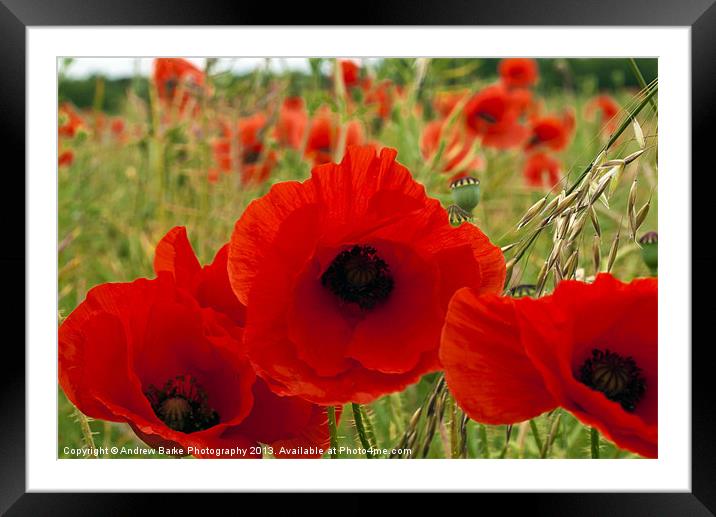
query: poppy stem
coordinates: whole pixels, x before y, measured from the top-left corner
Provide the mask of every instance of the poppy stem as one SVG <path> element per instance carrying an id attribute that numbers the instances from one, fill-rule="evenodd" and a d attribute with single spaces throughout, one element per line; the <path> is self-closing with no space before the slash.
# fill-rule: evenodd
<path id="1" fill-rule="evenodd" d="M 95 447 L 93 436 L 93 433 L 89 424 L 89 420 L 79 409 L 75 408 L 74 415 L 80 427 L 85 447 L 94 451 Z M 96 456 L 90 455 L 89 458 L 93 458 Z"/>
<path id="2" fill-rule="evenodd" d="M 592 459 L 599 459 L 600 457 L 599 437 L 599 433 L 596 428 L 592 427 L 590 430 L 591 446 L 591 455 Z"/>
<path id="3" fill-rule="evenodd" d="M 373 448 L 367 435 L 363 420 L 362 408 L 361 408 L 360 404 L 354 403 L 351 404 L 353 412 L 355 426 L 360 441 L 363 447 L 366 451 L 366 457 L 369 459 L 373 458 L 372 448 Z"/>
<path id="4" fill-rule="evenodd" d="M 337 449 L 338 445 L 337 438 L 337 431 L 335 411 L 335 406 L 327 406 L 327 412 L 328 422 L 330 441 L 330 455 L 331 459 L 337 459 Z"/>
<path id="5" fill-rule="evenodd" d="M 534 438 L 537 446 L 537 450 L 541 452 L 543 447 L 542 441 L 540 437 L 540 434 L 535 421 L 532 418 L 529 423 Z"/>

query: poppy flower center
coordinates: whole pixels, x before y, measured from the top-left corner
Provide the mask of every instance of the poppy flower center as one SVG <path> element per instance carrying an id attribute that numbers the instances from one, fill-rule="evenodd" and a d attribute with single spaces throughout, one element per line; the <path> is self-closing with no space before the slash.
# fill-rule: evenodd
<path id="1" fill-rule="evenodd" d="M 497 118 L 492 114 L 488 112 L 484 111 L 482 111 L 477 113 L 477 116 L 481 119 L 489 124 L 493 124 L 497 122 Z"/>
<path id="2" fill-rule="evenodd" d="M 245 153 L 244 158 L 244 164 L 254 164 L 259 161 L 260 153 L 261 155 L 260 150 L 252 149 Z"/>
<path id="3" fill-rule="evenodd" d="M 619 403 L 627 412 L 633 412 L 646 391 L 646 382 L 639 367 L 631 356 L 625 357 L 607 350 L 593 349 L 592 354 L 581 366 L 578 376 L 578 380 L 592 389 L 602 392 L 608 399 Z"/>
<path id="4" fill-rule="evenodd" d="M 208 405 L 208 398 L 205 390 L 196 382 L 195 378 L 188 374 L 178 376 L 167 381 L 160 390 L 151 384 L 145 395 L 149 401 L 156 415 L 171 429 L 187 434 L 208 429 L 219 423 L 219 414 Z"/>
<path id="5" fill-rule="evenodd" d="M 378 303 L 387 299 L 394 287 L 394 281 L 387 263 L 378 256 L 375 248 L 365 245 L 354 245 L 351 249 L 343 251 L 337 255 L 321 277 L 321 284 L 343 301 L 357 304 L 361 309 L 366 310 L 373 309 Z"/>

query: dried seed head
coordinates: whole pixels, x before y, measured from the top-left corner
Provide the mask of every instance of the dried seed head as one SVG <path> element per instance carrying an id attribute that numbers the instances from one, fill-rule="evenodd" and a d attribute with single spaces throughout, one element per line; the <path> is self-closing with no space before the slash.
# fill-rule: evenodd
<path id="1" fill-rule="evenodd" d="M 596 212 L 593 207 L 590 207 L 590 212 L 589 212 L 592 225 L 594 229 L 597 236 L 601 237 L 601 230 L 600 226 Z"/>
<path id="2" fill-rule="evenodd" d="M 569 257 L 566 262 L 564 267 L 565 275 L 568 279 L 569 278 L 573 277 L 577 267 L 578 261 L 578 257 L 579 251 L 575 250 Z"/>
<path id="3" fill-rule="evenodd" d="M 620 236 L 618 232 L 615 238 L 610 249 L 607 266 L 607 272 L 611 272 L 611 270 L 616 258 L 619 245 Z"/>
<path id="4" fill-rule="evenodd" d="M 645 148 L 646 144 L 644 135 L 641 127 L 635 117 L 632 122 L 633 122 L 633 129 L 635 137 L 642 151 Z"/>
<path id="5" fill-rule="evenodd" d="M 601 253 L 600 248 L 601 244 L 601 240 L 599 235 L 595 235 L 593 242 L 593 256 L 594 268 L 596 272 L 600 271 L 601 263 Z"/>
<path id="6" fill-rule="evenodd" d="M 625 165 L 629 164 L 635 160 L 645 152 L 644 149 L 640 149 L 624 158 L 624 161 L 623 159 Z"/>
<path id="7" fill-rule="evenodd" d="M 542 209 L 546 203 L 546 196 L 545 196 L 532 205 L 526 212 L 523 216 L 518 223 L 517 228 L 520 229 L 531 221 Z"/>
<path id="8" fill-rule="evenodd" d="M 651 199 L 647 203 L 640 208 L 636 215 L 635 227 L 635 231 L 639 229 L 643 223 L 647 216 L 649 212 Z"/>

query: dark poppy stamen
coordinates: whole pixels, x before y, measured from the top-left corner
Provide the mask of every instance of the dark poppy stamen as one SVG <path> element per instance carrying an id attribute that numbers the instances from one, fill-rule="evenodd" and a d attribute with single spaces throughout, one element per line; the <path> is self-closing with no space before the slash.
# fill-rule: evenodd
<path id="1" fill-rule="evenodd" d="M 191 375 L 181 375 L 167 381 L 160 390 L 151 384 L 145 395 L 149 401 L 156 415 L 171 429 L 187 434 L 208 429 L 219 423 L 219 414 L 209 406 L 206 392 Z"/>
<path id="2" fill-rule="evenodd" d="M 497 122 L 497 118 L 491 114 L 486 112 L 480 112 L 476 115 L 489 124 L 493 124 Z"/>
<path id="3" fill-rule="evenodd" d="M 594 349 L 591 356 L 587 359 L 581 367 L 578 376 L 578 380 L 592 389 L 602 392 L 608 399 L 619 403 L 627 412 L 633 412 L 644 395 L 646 388 L 646 382 L 641 370 L 631 356 L 624 357 L 616 353 L 605 350 Z"/>
<path id="4" fill-rule="evenodd" d="M 254 164 L 258 161 L 261 154 L 261 152 L 256 150 L 250 150 L 244 154 L 244 161 L 243 159 L 244 164 Z"/>
<path id="5" fill-rule="evenodd" d="M 387 299 L 394 287 L 394 281 L 387 263 L 377 255 L 376 249 L 370 246 L 362 245 L 355 245 L 350 249 L 342 252 L 337 255 L 321 277 L 321 283 L 343 301 L 357 304 L 361 309 L 368 310 L 374 308 L 378 303 Z"/>

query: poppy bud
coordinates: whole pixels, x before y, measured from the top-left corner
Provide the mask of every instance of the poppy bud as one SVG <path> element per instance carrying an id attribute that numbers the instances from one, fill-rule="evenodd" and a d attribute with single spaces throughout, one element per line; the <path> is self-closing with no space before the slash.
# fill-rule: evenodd
<path id="1" fill-rule="evenodd" d="M 468 176 L 464 176 L 451 182 L 450 187 L 455 204 L 464 210 L 470 212 L 478 205 L 480 197 L 480 181 L 476 178 Z"/>
<path id="2" fill-rule="evenodd" d="M 639 241 L 642 247 L 642 257 L 644 262 L 649 268 L 652 275 L 657 276 L 658 266 L 658 236 L 657 232 L 648 232 L 641 237 Z"/>

